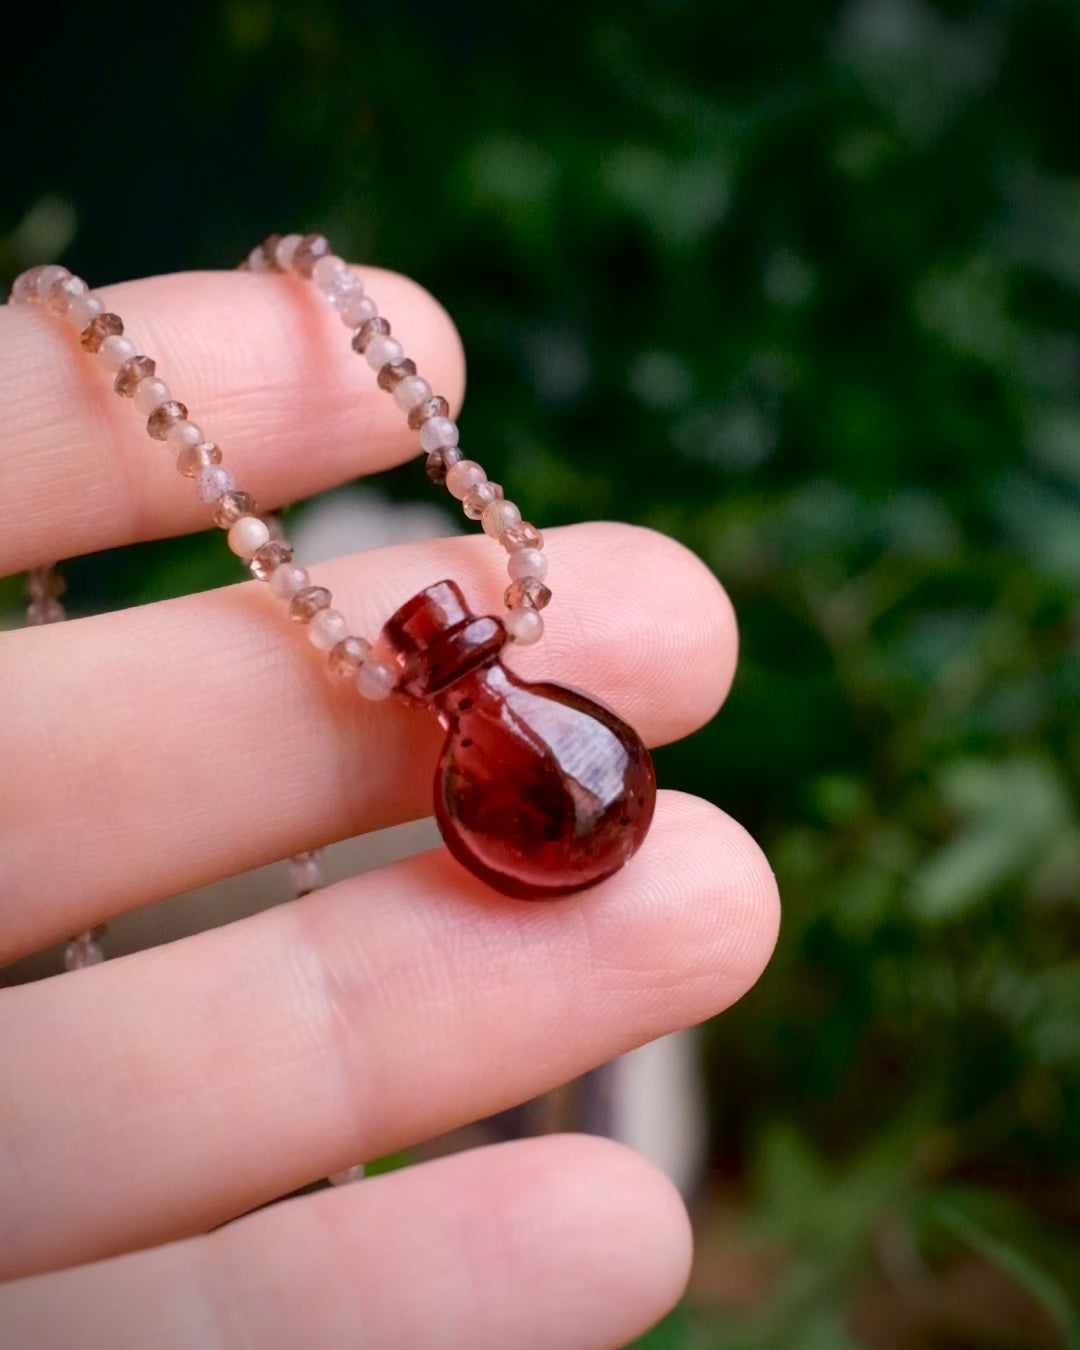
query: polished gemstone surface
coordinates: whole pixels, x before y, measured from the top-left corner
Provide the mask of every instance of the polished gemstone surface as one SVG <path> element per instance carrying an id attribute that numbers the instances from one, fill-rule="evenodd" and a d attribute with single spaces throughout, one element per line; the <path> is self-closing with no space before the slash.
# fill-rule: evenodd
<path id="1" fill-rule="evenodd" d="M 504 667 L 500 658 L 506 635 L 498 618 L 472 616 L 456 584 L 442 581 L 409 601 L 387 624 L 382 632 L 399 670 L 401 693 L 432 708 L 448 731 L 433 783 L 435 815 L 449 851 L 469 870 L 503 894 L 530 899 L 552 898 L 589 887 L 623 867 L 645 838 L 655 806 L 655 777 L 649 752 L 630 726 L 586 695 L 553 683 L 529 683 Z"/>

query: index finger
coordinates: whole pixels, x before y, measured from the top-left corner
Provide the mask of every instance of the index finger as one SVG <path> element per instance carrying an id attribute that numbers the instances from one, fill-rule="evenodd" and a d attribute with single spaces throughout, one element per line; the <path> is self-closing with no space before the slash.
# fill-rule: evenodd
<path id="1" fill-rule="evenodd" d="M 416 434 L 349 344 L 349 332 L 313 288 L 296 277 L 235 272 L 175 274 L 95 290 L 124 321 L 126 331 L 210 439 L 221 447 L 227 466 L 266 509 L 402 461 L 419 451 Z M 0 307 L 0 416 L 6 431 L 0 453 L 0 575 L 104 548 L 206 528 L 210 511 L 175 469 L 176 452 L 147 436 L 144 417 L 112 390 L 112 382 L 68 324 L 36 306 Z M 456 331 L 446 312 L 423 288 L 401 275 L 361 268 L 366 287 L 430 385 L 457 409 L 464 388 L 464 357 Z"/>

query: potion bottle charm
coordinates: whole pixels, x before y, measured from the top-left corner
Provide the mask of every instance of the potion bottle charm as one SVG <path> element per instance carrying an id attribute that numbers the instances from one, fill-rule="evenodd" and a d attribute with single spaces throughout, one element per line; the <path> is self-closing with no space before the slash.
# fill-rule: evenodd
<path id="1" fill-rule="evenodd" d="M 554 898 L 591 886 L 620 869 L 639 847 L 648 829 L 655 805 L 655 776 L 649 751 L 630 726 L 586 695 L 554 683 L 529 683 L 506 668 L 500 659 L 507 635 L 499 619 L 471 614 L 456 583 L 443 580 L 410 599 L 385 625 L 381 636 L 399 672 L 399 693 L 434 710 L 447 733 L 434 778 L 434 812 L 447 847 L 459 862 L 494 889 L 509 896 L 532 899 Z"/>

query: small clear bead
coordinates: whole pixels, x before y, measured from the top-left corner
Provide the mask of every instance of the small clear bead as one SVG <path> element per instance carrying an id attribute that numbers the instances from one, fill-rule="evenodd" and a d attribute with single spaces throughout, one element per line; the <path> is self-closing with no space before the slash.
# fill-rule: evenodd
<path id="1" fill-rule="evenodd" d="M 420 430 L 420 443 L 422 448 L 429 453 L 450 446 L 457 446 L 459 442 L 459 431 L 455 422 L 446 417 L 433 417 L 424 422 Z"/>
<path id="2" fill-rule="evenodd" d="M 185 448 L 191 448 L 204 442 L 205 435 L 202 429 L 196 424 L 186 420 L 177 420 L 170 425 L 165 436 L 167 444 L 178 452 Z"/>
<path id="3" fill-rule="evenodd" d="M 543 620 L 539 612 L 532 608 L 522 607 L 509 611 L 503 618 L 504 626 L 511 641 L 518 645 L 532 645 L 540 639 L 544 630 Z"/>
<path id="4" fill-rule="evenodd" d="M 511 583 L 504 595 L 504 603 L 509 610 L 524 607 L 540 610 L 544 609 L 552 598 L 552 593 L 546 585 L 535 577 L 528 577 Z"/>
<path id="5" fill-rule="evenodd" d="M 523 548 L 543 549 L 543 535 L 534 525 L 525 522 L 521 522 L 507 528 L 500 537 L 499 541 L 507 552 L 511 553 Z"/>
<path id="6" fill-rule="evenodd" d="M 329 666 L 332 673 L 339 677 L 354 677 L 362 664 L 370 655 L 372 648 L 370 643 L 365 639 L 353 636 L 347 636 L 337 643 L 329 654 Z"/>
<path id="7" fill-rule="evenodd" d="M 39 301 L 48 302 L 52 288 L 59 282 L 65 280 L 71 276 L 70 270 L 56 263 L 43 267 L 36 280 L 35 288 L 36 292 L 36 297 Z"/>
<path id="8" fill-rule="evenodd" d="M 204 502 L 209 503 L 217 501 L 223 494 L 234 489 L 235 481 L 231 472 L 219 464 L 202 469 L 196 480 L 198 496 Z"/>
<path id="9" fill-rule="evenodd" d="M 396 404 L 403 412 L 407 413 L 420 404 L 426 402 L 431 396 L 431 386 L 423 377 L 413 374 L 399 382 L 393 392 L 393 397 Z"/>
<path id="10" fill-rule="evenodd" d="M 98 352 L 99 358 L 106 370 L 114 376 L 122 365 L 137 354 L 135 345 L 129 338 L 115 334 L 105 338 L 101 343 Z"/>
<path id="11" fill-rule="evenodd" d="M 198 477 L 205 469 L 221 464 L 222 453 L 217 445 L 211 442 L 204 442 L 199 445 L 186 448 L 179 453 L 176 463 L 177 470 L 184 476 L 191 478 Z"/>
<path id="12" fill-rule="evenodd" d="M 361 696 L 371 701 L 379 701 L 386 698 L 393 693 L 397 683 L 397 672 L 393 666 L 386 662 L 378 660 L 368 660 L 361 667 L 357 675 L 356 684 Z"/>
<path id="13" fill-rule="evenodd" d="M 498 485 L 486 480 L 470 488 L 462 500 L 464 513 L 469 519 L 476 520 L 481 519 L 487 507 L 500 499 L 502 495 L 502 488 Z"/>
<path id="14" fill-rule="evenodd" d="M 40 265 L 26 270 L 15 279 L 9 298 L 9 304 L 25 304 L 37 300 L 36 286 L 37 280 L 44 268 Z"/>
<path id="15" fill-rule="evenodd" d="M 301 241 L 301 235 L 293 233 L 284 235 L 278 242 L 275 251 L 275 258 L 277 265 L 284 271 L 291 270 L 294 254 Z"/>
<path id="16" fill-rule="evenodd" d="M 462 459 L 447 470 L 445 481 L 448 491 L 459 500 L 463 500 L 470 489 L 485 481 L 487 476 L 481 465 L 474 461 Z"/>
<path id="17" fill-rule="evenodd" d="M 293 252 L 292 261 L 293 270 L 304 279 L 311 279 L 316 261 L 330 253 L 329 241 L 322 234 L 312 233 L 302 237 L 300 243 Z"/>
<path id="18" fill-rule="evenodd" d="M 270 581 L 270 588 L 273 593 L 283 600 L 289 600 L 298 592 L 309 586 L 310 578 L 307 568 L 291 563 L 277 567 Z"/>
<path id="19" fill-rule="evenodd" d="M 444 417 L 449 415 L 449 405 L 446 399 L 439 395 L 433 395 L 409 409 L 408 420 L 409 427 L 414 430 L 419 430 L 428 419 L 435 417 Z"/>
<path id="20" fill-rule="evenodd" d="M 243 490 L 234 488 L 222 494 L 215 504 L 212 516 L 215 524 L 222 528 L 228 528 L 243 516 L 254 516 L 258 514 L 257 504 L 251 494 Z"/>
<path id="21" fill-rule="evenodd" d="M 64 954 L 64 966 L 67 971 L 86 968 L 104 962 L 104 950 L 91 931 L 79 935 L 67 944 Z"/>
<path id="22" fill-rule="evenodd" d="M 504 500 L 495 500 L 485 508 L 481 517 L 483 530 L 490 537 L 499 540 L 508 527 L 521 522 L 521 514 L 519 509 L 514 503 Z"/>
<path id="23" fill-rule="evenodd" d="M 293 594 L 289 609 L 290 618 L 299 623 L 309 623 L 316 614 L 329 607 L 332 599 L 331 593 L 327 588 L 318 586 L 306 586 Z"/>
<path id="24" fill-rule="evenodd" d="M 365 1168 L 363 1164 L 357 1164 L 342 1170 L 331 1173 L 327 1179 L 331 1186 L 337 1187 L 352 1184 L 363 1179 L 365 1175 Z"/>
<path id="25" fill-rule="evenodd" d="M 69 305 L 65 317 L 79 333 L 89 324 L 91 320 L 104 311 L 104 302 L 95 295 L 89 293 L 73 297 Z"/>
<path id="26" fill-rule="evenodd" d="M 338 310 L 343 324 L 351 329 L 359 327 L 378 315 L 376 303 L 363 293 L 362 283 L 354 276 L 354 286 L 339 299 Z"/>
<path id="27" fill-rule="evenodd" d="M 329 296 L 341 290 L 342 280 L 348 275 L 346 265 L 343 260 L 335 255 L 330 254 L 317 258 L 312 269 L 311 278 L 318 289 Z"/>
<path id="28" fill-rule="evenodd" d="M 352 349 L 358 353 L 363 354 L 371 340 L 377 336 L 384 336 L 389 335 L 391 330 L 388 321 L 380 316 L 376 315 L 361 323 L 353 334 L 351 342 Z"/>
<path id="29" fill-rule="evenodd" d="M 290 860 L 291 879 L 295 896 L 299 898 L 312 892 L 323 884 L 318 851 L 297 853 Z"/>
<path id="30" fill-rule="evenodd" d="M 264 582 L 269 581 L 278 568 L 290 562 L 293 557 L 293 547 L 285 541 L 272 539 L 257 549 L 250 560 L 249 568 L 255 578 Z"/>
<path id="31" fill-rule="evenodd" d="M 256 552 L 270 542 L 270 532 L 265 522 L 255 516 L 244 516 L 235 521 L 228 529 L 228 547 L 239 557 L 245 560 L 251 560 Z"/>
<path id="32" fill-rule="evenodd" d="M 170 400 L 154 409 L 147 419 L 147 433 L 156 440 L 166 441 L 171 429 L 176 422 L 186 420 L 188 411 L 184 404 L 176 400 Z"/>
<path id="33" fill-rule="evenodd" d="M 526 548 L 517 551 L 510 555 L 507 570 L 510 577 L 513 581 L 521 580 L 527 577 L 534 577 L 541 581 L 545 578 L 548 567 L 548 562 L 544 553 L 538 549 L 532 548 Z"/>
<path id="34" fill-rule="evenodd" d="M 263 243 L 259 243 L 251 250 L 247 259 L 249 271 L 259 273 L 271 271 L 271 265 L 266 254 Z"/>
<path id="35" fill-rule="evenodd" d="M 364 351 L 365 358 L 370 368 L 377 372 L 386 364 L 401 359 L 404 355 L 404 349 L 401 343 L 395 338 L 388 334 L 376 334 L 368 342 Z"/>
<path id="36" fill-rule="evenodd" d="M 117 372 L 114 383 L 114 391 L 122 397 L 132 397 L 141 381 L 154 375 L 156 366 L 154 360 L 144 355 L 138 355 L 123 363 Z"/>
<path id="37" fill-rule="evenodd" d="M 155 376 L 150 376 L 141 380 L 136 387 L 133 397 L 135 407 L 143 415 L 147 417 L 160 405 L 171 400 L 172 396 L 168 386 L 163 380 Z"/>
<path id="38" fill-rule="evenodd" d="M 86 294 L 88 290 L 86 283 L 80 277 L 70 276 L 54 284 L 47 296 L 47 306 L 51 312 L 60 316 L 66 315 L 73 300 Z"/>
<path id="39" fill-rule="evenodd" d="M 425 472 L 430 482 L 438 486 L 442 486 L 446 484 L 448 472 L 456 464 L 465 458 L 458 447 L 447 447 L 429 454 L 425 463 Z"/>
<path id="40" fill-rule="evenodd" d="M 348 625 L 344 614 L 334 608 L 326 608 L 313 615 L 308 627 L 308 636 L 313 646 L 322 651 L 330 651 L 348 635 Z"/>
<path id="41" fill-rule="evenodd" d="M 124 330 L 123 323 L 119 316 L 106 311 L 95 315 L 80 334 L 80 345 L 91 354 L 98 354 L 102 345 L 109 337 L 122 335 Z"/>

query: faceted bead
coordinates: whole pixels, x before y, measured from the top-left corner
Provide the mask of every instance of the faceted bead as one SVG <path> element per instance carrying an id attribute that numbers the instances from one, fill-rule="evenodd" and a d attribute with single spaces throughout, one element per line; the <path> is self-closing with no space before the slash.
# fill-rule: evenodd
<path id="1" fill-rule="evenodd" d="M 64 316 L 80 335 L 93 319 L 104 312 L 104 302 L 91 292 L 83 295 L 73 297 Z"/>
<path id="2" fill-rule="evenodd" d="M 357 329 L 353 336 L 351 343 L 352 349 L 358 353 L 364 354 L 369 343 L 375 336 L 385 336 L 390 334 L 390 326 L 387 320 L 379 316 L 364 321 Z"/>
<path id="3" fill-rule="evenodd" d="M 449 405 L 446 399 L 441 396 L 433 396 L 411 408 L 408 415 L 408 426 L 414 430 L 419 430 L 426 420 L 437 417 L 446 417 L 449 412 Z"/>
<path id="4" fill-rule="evenodd" d="M 526 608 L 541 610 L 547 606 L 552 597 L 552 591 L 536 577 L 526 577 L 511 583 L 504 595 L 504 602 L 509 609 Z"/>
<path id="5" fill-rule="evenodd" d="M 308 637 L 313 646 L 322 651 L 329 651 L 348 635 L 348 625 L 344 614 L 333 608 L 325 608 L 313 615 L 308 625 Z"/>
<path id="6" fill-rule="evenodd" d="M 45 265 L 37 276 L 35 285 L 36 297 L 39 301 L 47 304 L 52 290 L 55 285 L 71 276 L 70 271 L 61 265 L 55 264 Z"/>
<path id="7" fill-rule="evenodd" d="M 103 342 L 111 336 L 123 336 L 124 326 L 120 317 L 110 312 L 103 312 L 92 318 L 80 335 L 80 345 L 89 352 L 98 353 Z"/>
<path id="8" fill-rule="evenodd" d="M 155 375 L 156 365 L 153 359 L 143 355 L 130 358 L 119 367 L 114 383 L 114 391 L 122 397 L 133 397 L 139 382 Z"/>
<path id="9" fill-rule="evenodd" d="M 108 336 L 101 344 L 98 350 L 98 359 L 109 373 L 115 375 L 122 365 L 137 353 L 134 343 L 125 336 Z"/>
<path id="10" fill-rule="evenodd" d="M 506 635 L 503 625 L 494 618 L 473 616 L 456 584 L 442 581 L 409 601 L 385 624 L 382 635 L 400 672 L 400 691 L 407 700 L 430 707 L 447 731 L 435 779 L 435 816 L 450 853 L 479 879 L 504 894 L 527 899 L 552 898 L 586 888 L 613 874 L 629 860 L 646 835 L 655 806 L 655 776 L 647 749 L 631 727 L 588 696 L 552 683 L 528 683 L 503 665 L 500 658 Z M 519 608 L 510 621 L 535 631 L 539 614 Z"/>
<path id="11" fill-rule="evenodd" d="M 51 312 L 60 316 L 66 315 L 73 300 L 86 294 L 88 289 L 86 283 L 80 278 L 73 276 L 69 276 L 58 281 L 50 288 L 46 300 L 47 307 Z"/>
<path id="12" fill-rule="evenodd" d="M 504 618 L 504 625 L 511 641 L 519 645 L 531 645 L 537 642 L 543 634 L 543 621 L 540 614 L 534 609 L 522 607 L 510 611 Z"/>
<path id="13" fill-rule="evenodd" d="M 331 251 L 329 241 L 321 234 L 310 234 L 303 237 L 293 252 L 292 269 L 307 280 L 312 277 L 315 264 L 320 258 L 329 255 Z"/>
<path id="14" fill-rule="evenodd" d="M 135 389 L 133 398 L 136 409 L 144 416 L 149 416 L 154 409 L 162 404 L 171 400 L 171 391 L 164 381 L 155 376 L 141 380 Z"/>
<path id="15" fill-rule="evenodd" d="M 498 485 L 485 480 L 470 488 L 462 500 L 464 513 L 469 519 L 480 520 L 486 508 L 502 498 L 502 488 Z"/>
<path id="16" fill-rule="evenodd" d="M 172 400 L 158 406 L 149 416 L 147 422 L 147 432 L 154 439 L 165 441 L 174 422 L 186 420 L 188 412 L 186 406 L 178 401 Z"/>
<path id="17" fill-rule="evenodd" d="M 214 523 L 223 528 L 229 528 L 242 517 L 254 515 L 257 510 L 254 498 L 245 491 L 231 488 L 219 495 L 213 514 Z"/>
<path id="18" fill-rule="evenodd" d="M 382 365 L 378 371 L 377 382 L 380 388 L 387 392 L 393 392 L 401 382 L 407 378 L 416 374 L 416 365 L 410 358 L 399 358 Z"/>
<path id="19" fill-rule="evenodd" d="M 431 388 L 427 381 L 418 375 L 413 374 L 400 381 L 393 391 L 394 401 L 399 408 L 407 414 L 415 407 L 430 400 L 431 396 Z"/>
<path id="20" fill-rule="evenodd" d="M 301 235 L 294 233 L 290 233 L 281 237 L 275 249 L 275 259 L 278 269 L 288 272 L 292 267 L 294 254 L 301 241 Z"/>
<path id="21" fill-rule="evenodd" d="M 522 549 L 543 549 L 543 537 L 541 532 L 534 526 L 528 523 L 522 522 L 510 526 L 500 535 L 499 541 L 509 554 Z"/>
<path id="22" fill-rule="evenodd" d="M 215 502 L 226 493 L 232 491 L 235 487 L 235 481 L 231 472 L 219 464 L 202 469 L 196 480 L 198 493 L 201 500 L 208 503 Z"/>
<path id="23" fill-rule="evenodd" d="M 254 578 L 265 582 L 269 581 L 277 568 L 292 561 L 293 547 L 284 541 L 271 539 L 256 550 L 250 560 L 249 566 Z"/>
<path id="24" fill-rule="evenodd" d="M 426 458 L 425 471 L 430 481 L 439 486 L 446 484 L 449 469 L 462 460 L 462 452 L 456 447 L 448 448 L 433 452 Z"/>
<path id="25" fill-rule="evenodd" d="M 363 293 L 362 284 L 357 277 L 353 276 L 353 286 L 338 300 L 338 310 L 343 323 L 347 328 L 356 329 L 377 316 L 377 307 L 373 301 Z"/>
<path id="26" fill-rule="evenodd" d="M 481 465 L 474 461 L 462 459 L 450 466 L 446 476 L 446 485 L 451 494 L 459 500 L 463 500 L 469 490 L 482 482 L 486 481 L 486 474 Z"/>
<path id="27" fill-rule="evenodd" d="M 295 594 L 309 586 L 310 578 L 307 569 L 293 563 L 285 563 L 276 568 L 271 578 L 270 587 L 274 594 L 284 600 L 290 599 Z"/>
<path id="28" fill-rule="evenodd" d="M 420 443 L 422 448 L 429 452 L 449 446 L 456 446 L 459 442 L 459 433 L 456 423 L 445 417 L 434 417 L 425 421 L 420 430 Z"/>
<path id="29" fill-rule="evenodd" d="M 361 666 L 356 679 L 356 686 L 361 695 L 370 701 L 379 701 L 388 697 L 394 692 L 397 684 L 397 672 L 393 666 L 381 660 L 368 660 Z"/>
<path id="30" fill-rule="evenodd" d="M 521 580 L 532 576 L 542 581 L 546 576 L 548 564 L 545 554 L 541 550 L 533 548 L 525 548 L 510 554 L 507 570 L 512 580 Z"/>
<path id="31" fill-rule="evenodd" d="M 481 517 L 483 529 L 488 536 L 499 540 L 506 529 L 515 524 L 520 523 L 521 517 L 519 508 L 513 503 L 505 500 L 496 500 L 486 507 Z"/>
<path id="32" fill-rule="evenodd" d="M 255 516 L 242 516 L 229 527 L 227 539 L 230 548 L 239 558 L 250 561 L 258 550 L 270 542 L 269 530 L 265 522 Z"/>
<path id="33" fill-rule="evenodd" d="M 369 656 L 372 650 L 370 642 L 365 639 L 353 636 L 347 636 L 336 644 L 330 651 L 328 661 L 331 672 L 337 677 L 354 677 L 362 664 Z"/>
<path id="34" fill-rule="evenodd" d="M 318 586 L 307 586 L 294 593 L 289 608 L 289 617 L 298 622 L 307 623 L 320 611 L 329 607 L 332 599 L 331 593 L 327 588 Z"/>
<path id="35" fill-rule="evenodd" d="M 23 271 L 14 281 L 9 298 L 9 304 L 25 304 L 37 300 L 37 280 L 44 268 L 42 264 Z"/>
<path id="36" fill-rule="evenodd" d="M 221 464 L 223 454 L 215 443 L 205 441 L 199 445 L 185 447 L 178 455 L 176 465 L 179 472 L 186 477 L 198 477 L 204 470 Z"/>

